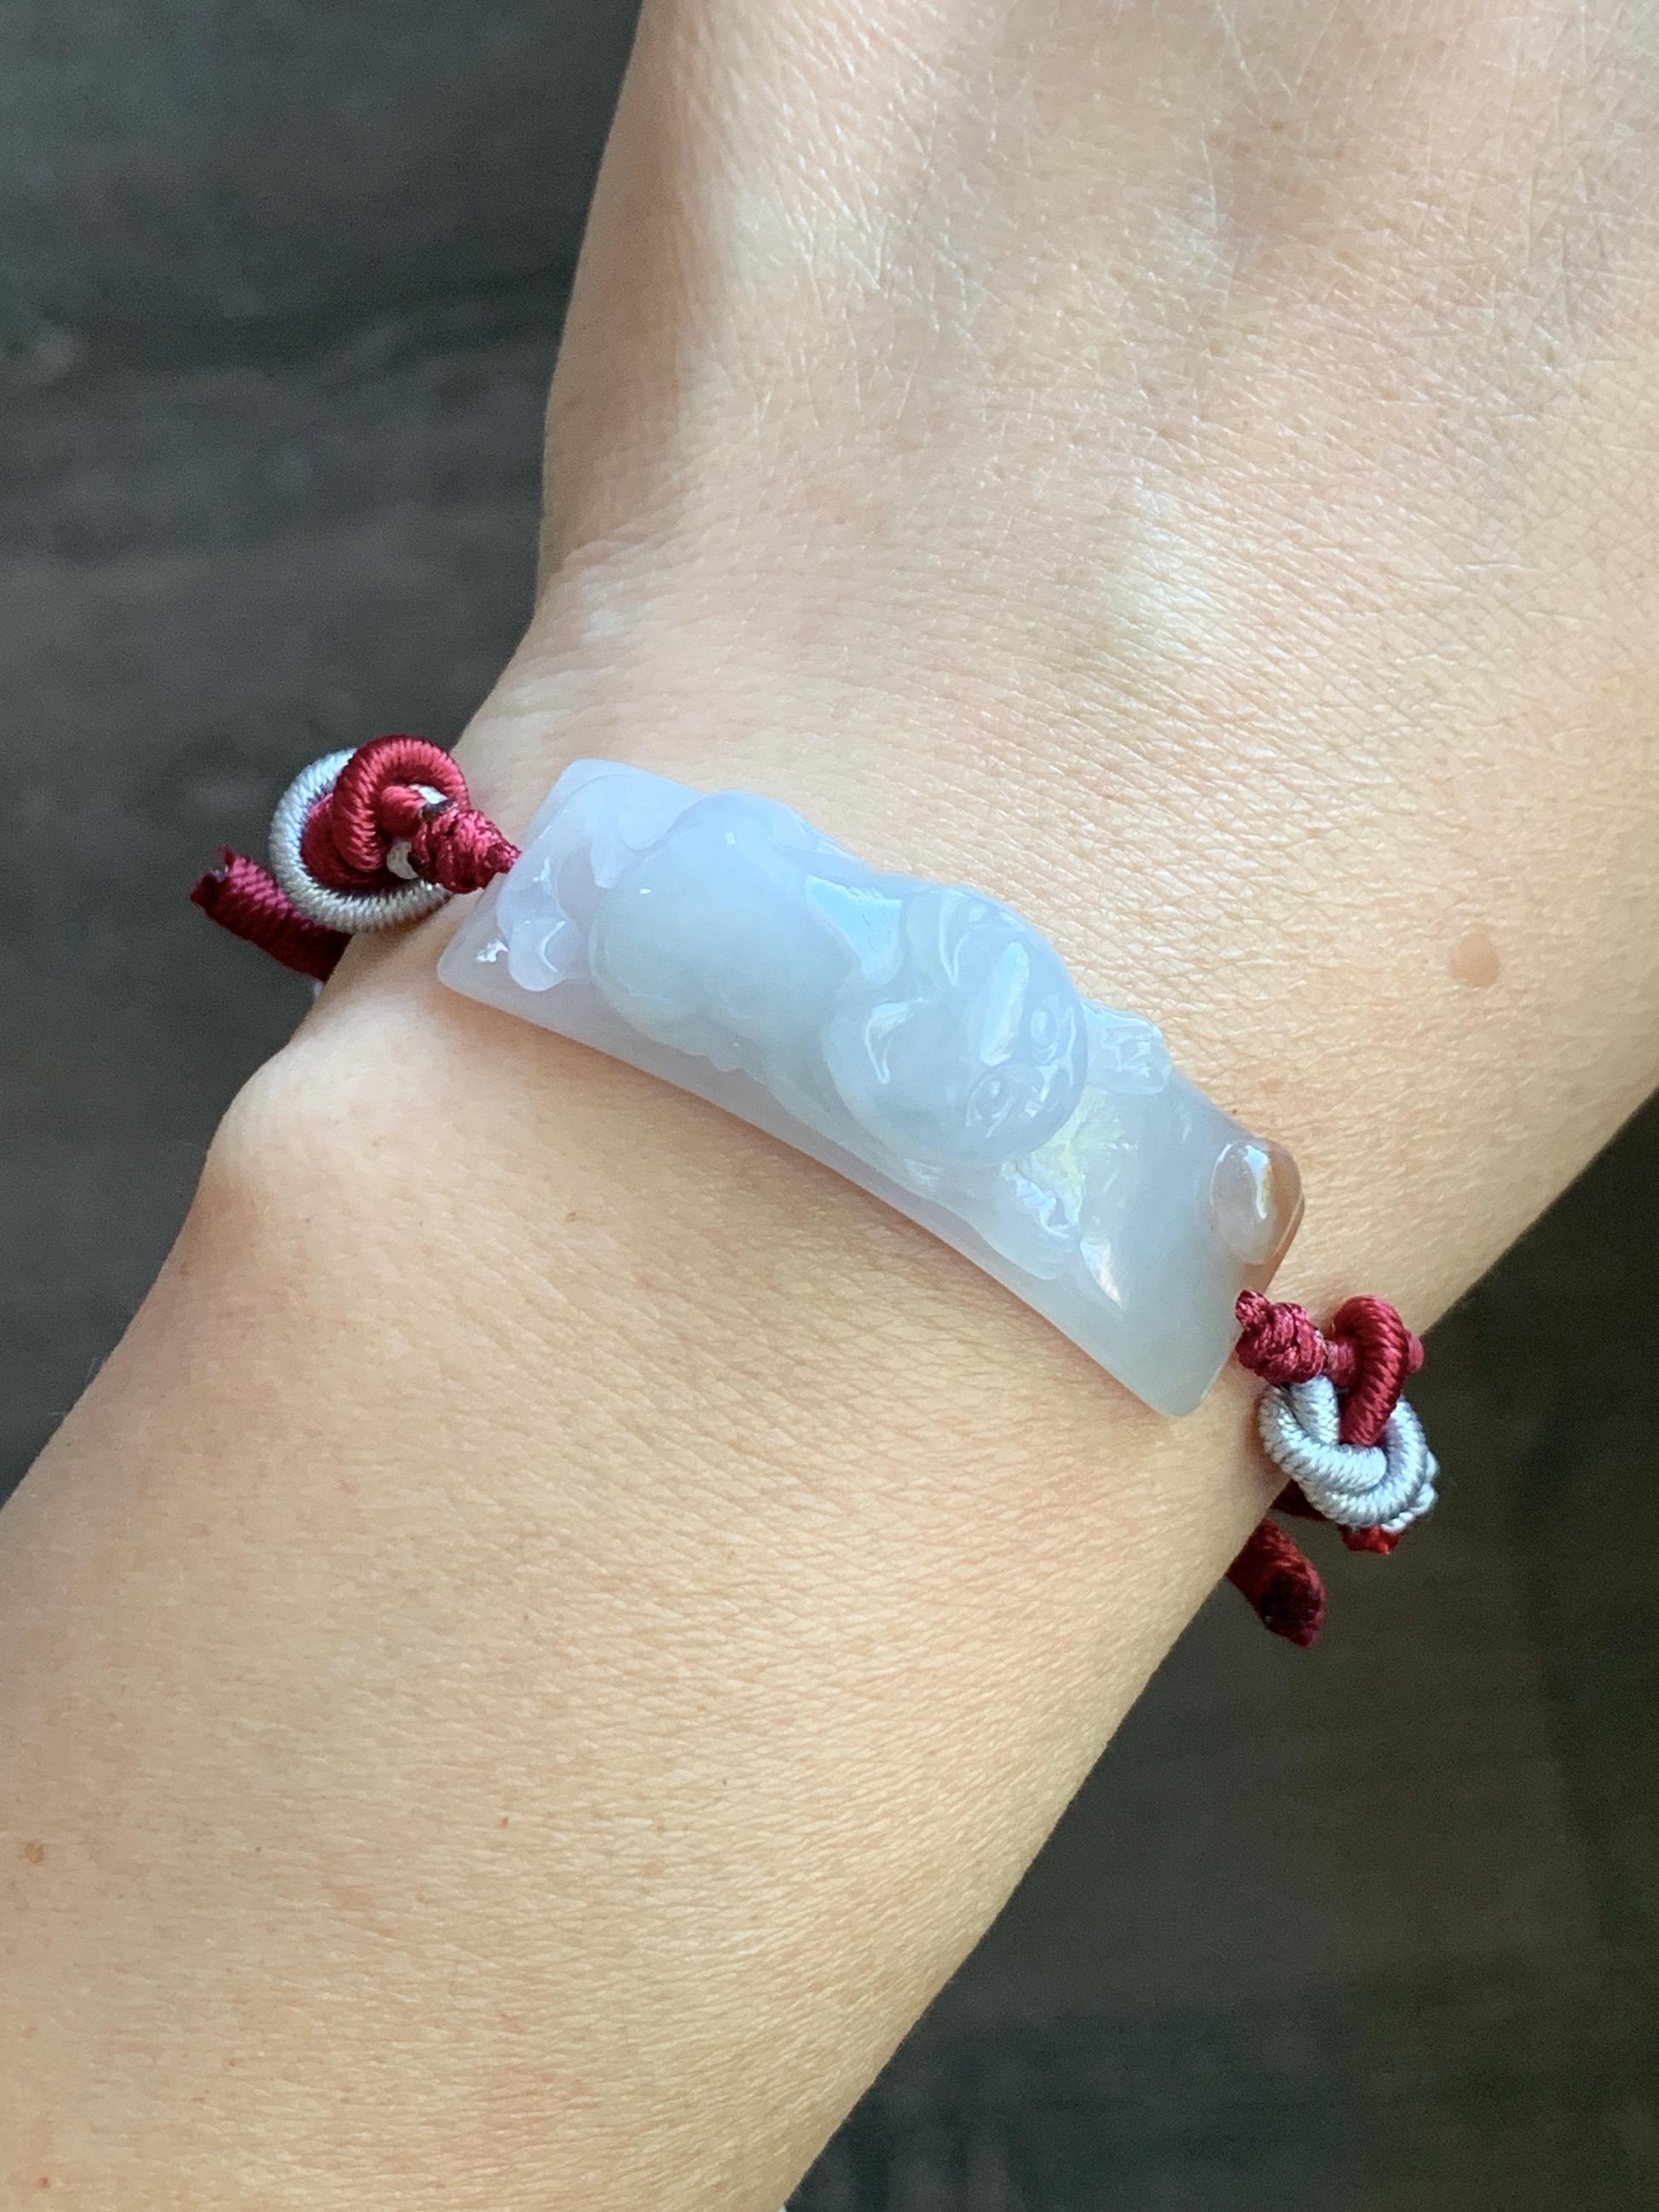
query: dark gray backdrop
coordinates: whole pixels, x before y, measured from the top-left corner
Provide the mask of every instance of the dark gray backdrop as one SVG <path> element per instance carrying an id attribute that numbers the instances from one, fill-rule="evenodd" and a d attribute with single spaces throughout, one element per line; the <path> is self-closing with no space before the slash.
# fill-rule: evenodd
<path id="1" fill-rule="evenodd" d="M 0 678 L 6 863 L 0 878 L 3 1488 L 25 1465 L 131 1312 L 176 1224 L 217 1110 L 299 1012 L 304 988 L 206 927 L 183 896 L 217 843 L 258 842 L 275 793 L 297 763 L 388 726 L 453 737 L 509 650 L 529 603 L 539 412 L 581 210 L 627 41 L 629 0 L 21 0 L 0 13 Z M 1270 1644 L 1223 1592 L 1167 1666 L 1004 1917 L 837 2140 L 798 2201 L 813 2212 L 1636 2212 L 1659 2201 L 1659 1872 L 1654 1406 L 1659 1119 L 1649 1116 L 1441 1333 L 1419 1391 L 1451 1477 L 1443 1514 L 1392 1563 L 1337 1559 L 1335 1627 L 1316 1658 Z"/>

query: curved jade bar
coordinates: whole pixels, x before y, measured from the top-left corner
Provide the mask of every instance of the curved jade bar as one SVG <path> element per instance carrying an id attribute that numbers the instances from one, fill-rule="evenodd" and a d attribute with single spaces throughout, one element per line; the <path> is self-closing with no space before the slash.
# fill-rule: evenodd
<path id="1" fill-rule="evenodd" d="M 1231 1353 L 1237 1292 L 1267 1285 L 1300 1215 L 1299 1179 L 1287 1154 L 1249 1135 L 1176 1069 L 1153 1024 L 1082 998 L 1055 950 L 1022 917 L 979 892 L 872 870 L 781 805 L 746 793 L 705 795 L 630 766 L 584 760 L 566 770 L 532 826 L 520 861 L 484 894 L 444 954 L 440 973 L 451 988 L 668 1079 L 820 1160 L 903 1212 L 996 1277 L 1157 1411 L 1179 1415 L 1198 1404 Z"/>

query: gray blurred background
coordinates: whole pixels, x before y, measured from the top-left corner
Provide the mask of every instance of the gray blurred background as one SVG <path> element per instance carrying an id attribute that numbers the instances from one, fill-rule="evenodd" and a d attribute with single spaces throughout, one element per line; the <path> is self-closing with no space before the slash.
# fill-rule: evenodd
<path id="1" fill-rule="evenodd" d="M 629 33 L 630 0 L 14 0 L 0 16 L 0 699 L 8 863 L 0 876 L 3 1488 L 21 1472 L 123 1326 L 172 1237 L 217 1112 L 301 1011 L 305 988 L 207 927 L 184 896 L 220 842 L 258 846 L 275 794 L 299 763 L 389 727 L 452 739 L 509 651 L 529 605 L 540 410 L 580 219 Z M 1659 1119 L 1650 1114 L 1437 1334 L 1418 1398 L 1451 1474 L 1433 1527 L 1389 1563 L 1335 1556 L 1334 1628 L 1315 1657 L 1270 1643 L 1224 1590 L 1169 1662 L 1001 1920 L 849 2122 L 796 2201 L 800 2212 L 1632 2212 L 1659 2203 L 1659 1873 L 1656 1449 Z"/>

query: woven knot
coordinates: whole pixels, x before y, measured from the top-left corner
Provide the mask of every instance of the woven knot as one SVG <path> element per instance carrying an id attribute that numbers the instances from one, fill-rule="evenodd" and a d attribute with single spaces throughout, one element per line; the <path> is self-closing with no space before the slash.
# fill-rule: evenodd
<path id="1" fill-rule="evenodd" d="M 1239 1363 L 1270 1383 L 1257 1408 L 1263 1448 L 1286 1480 L 1274 1505 L 1281 1513 L 1331 1521 L 1348 1549 L 1388 1554 L 1404 1530 L 1435 1504 L 1437 1468 L 1415 1413 L 1400 1395 L 1405 1381 L 1423 1364 L 1423 1345 L 1386 1301 L 1362 1297 L 1346 1301 L 1325 1334 L 1303 1308 L 1247 1290 L 1237 1301 Z M 1264 1520 L 1229 1572 L 1269 1628 L 1295 1642 L 1312 1642 L 1323 1609 L 1317 1574 L 1284 1532 Z"/>
<path id="2" fill-rule="evenodd" d="M 1238 1297 L 1235 1311 L 1242 1330 L 1235 1357 L 1249 1371 L 1273 1384 L 1288 1385 L 1309 1380 L 1325 1372 L 1328 1348 L 1325 1338 L 1306 1310 L 1293 1304 L 1272 1302 L 1258 1291 L 1246 1290 Z"/>
<path id="3" fill-rule="evenodd" d="M 356 893 L 389 889 L 405 872 L 397 866 L 400 848 L 431 812 L 447 807 L 468 807 L 470 801 L 465 778 L 452 757 L 435 745 L 413 737 L 392 736 L 372 741 L 354 751 L 331 787 L 309 807 L 300 846 L 305 867 L 315 882 L 333 891 Z"/>
<path id="4" fill-rule="evenodd" d="M 1379 1441 L 1407 1379 L 1423 1364 L 1423 1346 L 1394 1307 L 1378 1297 L 1358 1297 L 1348 1300 L 1337 1313 L 1328 1333 L 1322 1332 L 1304 1309 L 1291 1303 L 1276 1303 L 1251 1290 L 1239 1296 L 1235 1310 L 1242 1332 L 1235 1356 L 1247 1370 L 1279 1387 L 1293 1387 L 1324 1376 L 1342 1395 L 1341 1442 L 1369 1445 Z"/>
<path id="5" fill-rule="evenodd" d="M 477 890 L 514 866 L 520 853 L 488 817 L 465 804 L 451 804 L 427 811 L 411 827 L 407 836 L 407 863 L 415 875 L 456 895 Z"/>
<path id="6" fill-rule="evenodd" d="M 519 850 L 471 803 L 465 778 L 449 754 L 421 738 L 394 735 L 314 762 L 288 787 L 272 819 L 270 870 L 234 854 L 198 884 L 191 897 L 212 919 L 300 972 L 325 981 L 351 935 L 416 921 L 434 912 L 453 894 L 477 890 L 516 863 Z"/>
<path id="7" fill-rule="evenodd" d="M 1273 1462 L 1323 1517 L 1346 1529 L 1380 1530 L 1384 1537 L 1395 1537 L 1434 1506 L 1438 1468 L 1415 1413 L 1403 1398 L 1394 1406 L 1378 1442 L 1368 1444 L 1348 1443 L 1340 1436 L 1341 1415 L 1337 1390 L 1328 1377 L 1320 1376 L 1296 1385 L 1271 1387 L 1259 1401 L 1258 1425 L 1262 1443 Z"/>

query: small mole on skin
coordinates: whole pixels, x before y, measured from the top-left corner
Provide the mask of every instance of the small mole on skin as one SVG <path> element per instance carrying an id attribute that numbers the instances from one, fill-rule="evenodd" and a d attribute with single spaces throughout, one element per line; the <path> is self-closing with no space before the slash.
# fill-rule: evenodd
<path id="1" fill-rule="evenodd" d="M 45 1863 L 46 1851 L 44 1843 L 37 1840 L 24 1842 L 21 1847 L 21 1856 L 28 1863 L 38 1866 Z"/>
<path id="2" fill-rule="evenodd" d="M 1486 989 L 1495 983 L 1501 972 L 1501 958 L 1489 931 L 1476 924 L 1466 929 L 1452 948 L 1448 964 L 1454 981 L 1469 989 Z"/>

